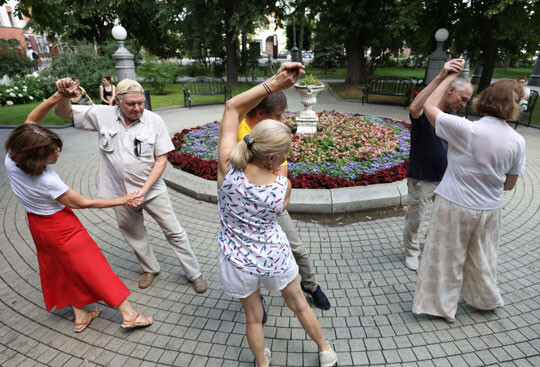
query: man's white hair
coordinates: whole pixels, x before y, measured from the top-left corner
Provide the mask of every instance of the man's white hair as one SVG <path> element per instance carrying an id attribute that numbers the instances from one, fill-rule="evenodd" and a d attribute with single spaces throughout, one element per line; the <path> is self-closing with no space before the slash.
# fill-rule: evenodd
<path id="1" fill-rule="evenodd" d="M 473 90 L 475 89 L 473 87 L 469 80 L 466 79 L 461 77 L 457 77 L 451 84 L 451 87 L 455 87 L 453 88 L 458 92 L 460 92 L 464 90 L 469 87 Z"/>

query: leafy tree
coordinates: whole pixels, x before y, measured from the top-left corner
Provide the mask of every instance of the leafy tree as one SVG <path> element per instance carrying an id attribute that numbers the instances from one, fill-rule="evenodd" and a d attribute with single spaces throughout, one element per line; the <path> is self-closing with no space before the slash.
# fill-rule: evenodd
<path id="1" fill-rule="evenodd" d="M 500 56 L 508 55 L 519 56 L 524 51 L 533 52 L 537 50 L 540 44 L 540 3 L 535 0 L 485 0 L 465 3 L 456 1 L 455 23 L 451 29 L 454 37 L 453 49 L 459 53 L 467 53 L 473 61 L 480 61 L 484 67 L 479 83 L 478 92 L 490 85 L 495 65 Z"/>
<path id="2" fill-rule="evenodd" d="M 387 49 L 394 49 L 402 47 L 402 39 L 395 37 L 395 22 L 401 22 L 405 20 L 399 19 L 397 15 L 410 16 L 399 12 L 399 5 L 407 2 L 398 0 L 326 0 L 321 3 L 319 9 L 319 19 L 316 26 L 317 41 L 327 45 L 343 44 L 345 46 L 347 65 L 346 83 L 364 83 L 368 81 L 369 77 L 366 61 L 365 52 L 370 47 L 373 60 Z"/>
<path id="3" fill-rule="evenodd" d="M 178 4 L 177 13 L 182 21 L 176 30 L 180 34 L 186 53 L 203 60 L 210 56 L 220 57 L 226 60 L 227 77 L 228 85 L 238 85 L 238 61 L 239 39 L 242 34 L 248 34 L 253 32 L 257 24 L 268 22 L 267 15 L 273 12 L 279 17 L 282 11 L 276 6 L 276 2 L 272 0 L 242 1 L 238 0 L 216 0 L 203 2 L 199 0 L 186 0 L 182 3 Z M 248 37 L 242 37 L 246 43 Z"/>
<path id="4" fill-rule="evenodd" d="M 174 17 L 172 1 L 146 0 L 96 0 L 92 1 L 72 0 L 53 0 L 49 1 L 33 0 L 20 0 L 16 8 L 19 13 L 29 17 L 28 27 L 39 33 L 55 33 L 62 36 L 65 41 L 83 41 L 91 43 L 95 43 L 99 46 L 112 39 L 111 30 L 117 20 L 127 29 L 130 37 L 137 39 L 140 43 L 154 54 L 166 57 L 174 55 L 181 46 L 177 35 L 168 31 L 171 24 L 178 21 Z"/>

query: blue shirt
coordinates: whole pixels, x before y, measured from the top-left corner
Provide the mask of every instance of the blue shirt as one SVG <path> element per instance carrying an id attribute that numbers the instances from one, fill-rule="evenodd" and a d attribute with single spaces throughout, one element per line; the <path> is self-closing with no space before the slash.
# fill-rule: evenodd
<path id="1" fill-rule="evenodd" d="M 409 159 L 409 164 L 407 170 L 407 177 L 410 178 L 435 182 L 441 181 L 447 166 L 447 159 L 448 143 L 436 135 L 435 129 L 428 120 L 424 112 L 416 119 L 410 117 L 411 121 L 411 145 Z"/>

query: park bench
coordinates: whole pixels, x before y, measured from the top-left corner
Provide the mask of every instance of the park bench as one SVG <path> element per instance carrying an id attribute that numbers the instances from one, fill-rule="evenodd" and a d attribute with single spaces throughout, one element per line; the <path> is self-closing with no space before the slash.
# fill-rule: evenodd
<path id="1" fill-rule="evenodd" d="M 408 106 L 410 102 L 411 91 L 413 87 L 413 81 L 409 79 L 394 77 L 379 77 L 370 79 L 369 83 L 363 88 L 362 104 L 369 103 L 369 95 L 376 95 L 404 97 L 404 107 Z"/>
<path id="2" fill-rule="evenodd" d="M 516 121 L 507 121 L 511 123 L 515 123 L 515 129 L 520 123 L 524 125 L 530 126 L 532 117 L 538 97 L 538 92 L 534 90 L 531 90 L 529 97 L 527 101 L 527 105 L 525 109 L 521 111 L 519 116 Z M 474 116 L 481 117 L 481 114 L 473 110 L 472 105 L 473 97 L 466 106 L 464 115 L 467 119 L 470 116 Z"/>
<path id="3" fill-rule="evenodd" d="M 206 96 L 223 95 L 224 99 L 223 104 L 232 97 L 232 92 L 231 87 L 226 84 L 222 79 L 202 78 L 197 78 L 196 80 L 183 83 L 182 87 L 184 96 L 184 106 L 191 108 L 192 104 L 191 97 L 200 96 Z M 202 103 L 198 105 L 210 104 L 212 103 Z"/>

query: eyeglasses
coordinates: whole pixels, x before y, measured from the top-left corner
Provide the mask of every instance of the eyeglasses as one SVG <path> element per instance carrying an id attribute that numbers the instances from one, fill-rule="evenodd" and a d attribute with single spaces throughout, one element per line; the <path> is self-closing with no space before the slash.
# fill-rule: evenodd
<path id="1" fill-rule="evenodd" d="M 139 141 L 136 137 L 134 140 L 134 152 L 135 156 L 140 157 L 141 155 L 141 141 Z"/>

